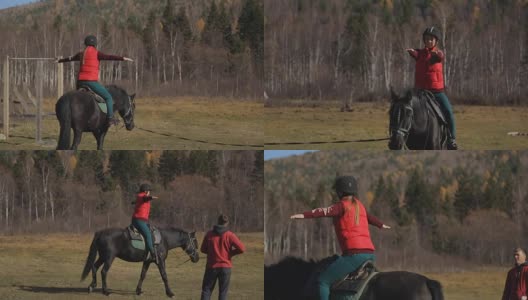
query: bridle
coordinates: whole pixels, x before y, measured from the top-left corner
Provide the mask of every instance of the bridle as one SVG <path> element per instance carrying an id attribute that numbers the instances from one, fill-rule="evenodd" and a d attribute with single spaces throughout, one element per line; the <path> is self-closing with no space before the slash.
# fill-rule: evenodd
<path id="1" fill-rule="evenodd" d="M 190 233 L 186 233 L 188 234 L 189 242 L 184 250 L 188 255 L 191 255 L 196 253 L 197 249 L 194 242 L 196 239 L 196 237 L 192 238 Z"/>
<path id="2" fill-rule="evenodd" d="M 395 109 L 394 105 L 391 113 L 391 117 L 389 131 L 389 136 L 393 136 L 395 134 L 403 137 L 403 147 L 405 147 L 407 140 L 409 136 L 409 132 L 411 128 L 413 119 L 414 111 L 411 104 L 410 100 L 408 104 L 400 104 L 404 108 Z M 403 110 L 403 115 L 401 114 Z"/>
<path id="3" fill-rule="evenodd" d="M 127 121 L 127 119 L 131 114 L 133 118 L 133 109 L 132 109 L 134 102 L 129 95 L 127 95 L 129 104 L 127 112 L 123 115 L 122 116 L 124 121 L 126 125 L 129 125 L 131 123 Z"/>

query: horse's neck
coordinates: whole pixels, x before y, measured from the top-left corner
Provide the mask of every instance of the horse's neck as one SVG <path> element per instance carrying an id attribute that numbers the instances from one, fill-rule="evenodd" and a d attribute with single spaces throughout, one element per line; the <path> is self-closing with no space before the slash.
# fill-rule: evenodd
<path id="1" fill-rule="evenodd" d="M 417 134 L 421 134 L 427 131 L 427 119 L 428 117 L 427 112 L 427 108 L 417 96 L 410 101 L 412 101 L 411 106 L 413 110 L 413 116 L 412 127 L 413 131 Z"/>
<path id="2" fill-rule="evenodd" d="M 186 243 L 187 235 L 185 232 L 172 230 L 171 229 L 167 229 L 162 231 L 162 235 L 166 241 L 168 249 L 171 249 L 183 246 Z"/>

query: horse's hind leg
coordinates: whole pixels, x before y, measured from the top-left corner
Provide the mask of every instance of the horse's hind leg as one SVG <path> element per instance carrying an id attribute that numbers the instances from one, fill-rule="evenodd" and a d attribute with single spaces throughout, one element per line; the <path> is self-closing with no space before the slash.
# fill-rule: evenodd
<path id="1" fill-rule="evenodd" d="M 174 294 L 171 290 L 168 284 L 167 275 L 165 269 L 165 260 L 160 258 L 158 266 L 160 273 L 161 276 L 164 282 L 166 291 L 166 295 L 169 297 L 173 297 L 174 295 Z"/>
<path id="2" fill-rule="evenodd" d="M 99 257 L 92 267 L 92 281 L 90 285 L 89 286 L 89 291 L 90 293 L 96 288 L 97 284 L 96 276 L 98 268 L 102 265 L 103 261 L 104 260 L 100 257 Z"/>
<path id="3" fill-rule="evenodd" d="M 107 282 L 106 280 L 107 274 L 109 270 L 114 259 L 114 257 L 111 257 L 105 261 L 101 272 L 102 282 L 102 292 L 103 294 L 108 296 L 110 294 L 107 289 Z"/>
<path id="4" fill-rule="evenodd" d="M 139 295 L 142 293 L 142 284 L 146 276 L 146 274 L 147 272 L 151 262 L 149 261 L 144 261 L 143 264 L 142 271 L 140 277 L 136 290 L 136 294 Z"/>
<path id="5" fill-rule="evenodd" d="M 73 143 L 71 149 L 72 150 L 77 150 L 77 148 L 81 141 L 82 134 L 82 130 L 76 129 L 74 129 L 74 134 Z"/>

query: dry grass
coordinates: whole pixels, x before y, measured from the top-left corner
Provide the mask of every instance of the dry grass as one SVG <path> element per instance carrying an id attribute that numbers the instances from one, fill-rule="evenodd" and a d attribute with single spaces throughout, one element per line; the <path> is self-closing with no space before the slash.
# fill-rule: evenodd
<path id="1" fill-rule="evenodd" d="M 218 98 L 160 98 L 152 99 L 138 98 L 135 119 L 136 128 L 132 131 L 127 131 L 121 126 L 111 128 L 105 140 L 105 149 L 130 150 L 159 149 L 171 149 L 178 150 L 191 149 L 195 150 L 204 149 L 212 150 L 219 149 L 259 149 L 248 145 L 263 145 L 263 134 L 262 130 L 264 119 L 263 107 L 261 103 L 250 101 L 234 100 Z M 43 138 L 45 144 L 35 144 L 35 119 L 15 120 L 11 126 L 10 138 L 8 142 L 0 142 L 0 149 L 55 149 L 58 138 L 59 127 L 55 115 L 48 115 L 43 120 Z M 91 133 L 84 133 L 79 149 L 96 149 L 96 142 Z M 47 99 L 44 108 L 45 114 L 54 113 L 55 100 Z M 156 133 L 151 133 L 142 129 L 150 130 Z M 205 141 L 210 143 L 204 143 L 199 141 Z"/>
<path id="2" fill-rule="evenodd" d="M 0 236 L 0 265 L 3 269 L 0 273 L 0 299 L 109 299 L 100 293 L 100 271 L 98 275 L 98 288 L 94 294 L 87 294 L 87 287 L 91 280 L 90 276 L 83 282 L 79 282 L 80 276 L 93 235 L 89 234 L 76 235 L 54 234 L 48 235 Z M 238 235 L 247 247 L 247 252 L 233 259 L 233 270 L 229 295 L 230 299 L 264 299 L 263 264 L 263 233 L 243 233 Z M 150 267 L 143 285 L 144 294 L 139 298 L 134 293 L 141 269 L 141 263 L 128 263 L 116 258 L 109 272 L 108 281 L 112 299 L 166 299 L 163 283 L 155 264 Z M 177 266 L 188 258 L 181 249 L 174 249 L 169 254 L 167 261 L 167 274 L 171 288 L 176 295 L 175 299 L 199 299 L 203 274 L 206 260 L 203 255 L 198 263 L 194 264 L 190 262 Z M 216 288 L 212 298 L 216 298 L 218 288 Z M 199 242 L 203 238 L 203 234 L 198 234 Z"/>
<path id="3" fill-rule="evenodd" d="M 265 108 L 265 143 L 327 141 L 366 139 L 387 137 L 388 123 L 388 103 L 355 103 L 352 112 L 340 112 L 337 105 L 325 105 L 317 107 L 277 107 Z M 511 131 L 521 131 L 528 132 L 526 120 L 528 119 L 528 107 L 501 107 L 456 105 L 455 110 L 455 116 L 457 124 L 457 140 L 460 147 L 465 150 L 500 149 L 528 149 L 528 140 L 527 136 L 513 137 L 506 135 Z M 360 149 L 387 149 L 387 141 L 377 141 L 375 142 L 333 144 L 265 146 L 269 149 L 343 149 L 347 148 Z"/>
<path id="4" fill-rule="evenodd" d="M 430 273 L 425 275 L 442 283 L 445 299 L 454 300 L 467 300 L 471 299 L 488 300 L 501 299 L 508 268 L 487 267 L 472 271 L 449 273 Z"/>

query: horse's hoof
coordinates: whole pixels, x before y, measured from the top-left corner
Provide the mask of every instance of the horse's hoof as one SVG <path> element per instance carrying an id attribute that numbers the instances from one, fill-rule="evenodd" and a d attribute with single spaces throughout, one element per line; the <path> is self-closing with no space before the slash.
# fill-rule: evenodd
<path id="1" fill-rule="evenodd" d="M 174 297 L 174 293 L 173 293 L 170 291 L 169 290 L 166 294 L 167 296 L 171 298 Z"/>
<path id="2" fill-rule="evenodd" d="M 106 291 L 101 292 L 104 294 L 102 295 L 109 296 L 110 294 L 110 292 Z"/>
<path id="3" fill-rule="evenodd" d="M 88 288 L 88 293 L 92 293 L 93 292 L 93 288 L 94 287 L 90 286 Z"/>
<path id="4" fill-rule="evenodd" d="M 141 295 L 142 294 L 142 290 L 140 289 L 136 289 L 136 295 Z"/>

